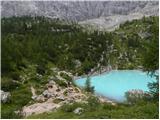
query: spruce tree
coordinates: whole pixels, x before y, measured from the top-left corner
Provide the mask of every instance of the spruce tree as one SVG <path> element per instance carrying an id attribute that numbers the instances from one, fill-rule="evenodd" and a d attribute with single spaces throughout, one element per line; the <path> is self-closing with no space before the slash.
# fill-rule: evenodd
<path id="1" fill-rule="evenodd" d="M 88 92 L 94 93 L 94 86 L 91 86 L 90 77 L 88 76 L 86 80 L 85 86 L 85 90 Z"/>

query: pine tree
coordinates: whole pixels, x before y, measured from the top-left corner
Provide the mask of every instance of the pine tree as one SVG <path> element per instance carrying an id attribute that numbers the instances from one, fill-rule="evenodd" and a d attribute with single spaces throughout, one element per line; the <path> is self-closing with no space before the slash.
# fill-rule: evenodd
<path id="1" fill-rule="evenodd" d="M 91 86 L 90 77 L 88 76 L 86 80 L 85 86 L 85 90 L 88 92 L 94 93 L 94 86 Z"/>

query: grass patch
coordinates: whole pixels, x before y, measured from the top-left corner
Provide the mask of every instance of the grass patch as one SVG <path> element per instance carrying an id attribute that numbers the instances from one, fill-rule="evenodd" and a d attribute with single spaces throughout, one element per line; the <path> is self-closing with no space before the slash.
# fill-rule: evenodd
<path id="1" fill-rule="evenodd" d="M 15 111 L 19 110 L 24 106 L 31 100 L 31 96 L 30 87 L 28 86 L 22 86 L 20 87 L 15 90 L 11 92 L 11 98 L 10 102 L 5 104 L 1 104 L 1 112 L 2 110 L 1 117 L 3 119 L 8 119 L 13 118 L 11 119 L 21 118 L 22 116 L 15 114 Z"/>
<path id="2" fill-rule="evenodd" d="M 121 104 L 114 106 L 107 104 L 97 104 L 94 109 L 95 110 L 89 109 L 93 107 L 89 104 L 84 104 L 76 103 L 72 105 L 65 105 L 61 107 L 61 108 L 54 112 L 40 114 L 38 115 L 33 115 L 28 117 L 28 118 L 37 119 L 57 119 L 95 119 L 109 119 L 107 118 L 114 119 L 119 119 L 117 118 L 126 119 L 136 118 L 139 119 L 158 119 L 159 112 L 158 109 L 158 102 L 149 102 L 143 101 L 132 106 L 128 106 Z M 73 111 L 78 107 L 80 107 L 84 109 L 84 111 L 82 114 L 78 115 L 74 114 Z"/>

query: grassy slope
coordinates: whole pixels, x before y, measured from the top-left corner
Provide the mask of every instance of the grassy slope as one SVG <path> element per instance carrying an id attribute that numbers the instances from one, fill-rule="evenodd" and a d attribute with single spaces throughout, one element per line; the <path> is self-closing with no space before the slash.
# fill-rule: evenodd
<path id="1" fill-rule="evenodd" d="M 143 102 L 145 101 L 138 103 L 137 104 L 132 106 L 122 105 L 122 104 L 117 106 L 113 106 L 105 104 L 99 104 L 92 107 L 88 105 L 83 105 L 79 104 L 75 105 L 70 105 L 65 106 L 66 110 L 67 108 L 71 109 L 67 111 L 63 108 L 60 109 L 55 112 L 45 113 L 37 115 L 33 115 L 28 117 L 30 120 L 30 118 L 35 119 L 56 119 L 77 119 L 90 119 L 90 118 L 94 119 L 99 118 L 99 119 L 104 118 L 112 118 L 116 119 L 121 118 L 125 119 L 126 118 L 131 119 L 135 118 L 139 119 L 139 118 L 143 119 L 145 118 L 149 119 L 158 118 L 158 103 L 152 102 Z M 74 114 L 72 110 L 77 109 L 75 108 L 80 107 L 84 108 L 85 111 L 80 115 L 78 115 Z"/>

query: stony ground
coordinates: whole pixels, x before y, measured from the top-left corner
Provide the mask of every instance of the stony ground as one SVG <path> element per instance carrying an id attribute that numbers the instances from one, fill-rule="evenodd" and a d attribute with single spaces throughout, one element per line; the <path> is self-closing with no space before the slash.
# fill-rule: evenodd
<path id="1" fill-rule="evenodd" d="M 63 105 L 66 104 L 71 104 L 75 102 L 86 103 L 87 103 L 87 99 L 89 96 L 84 92 L 80 89 L 71 84 L 64 88 L 58 85 L 55 81 L 51 80 L 52 81 L 48 81 L 50 82 L 46 84 L 46 89 L 41 93 L 43 94 L 38 95 L 36 94 L 36 90 L 31 85 L 32 98 L 34 101 L 34 103 L 30 105 L 24 106 L 22 110 L 22 115 L 26 117 L 31 115 L 34 114 L 39 114 L 41 113 L 53 111 L 57 109 Z M 99 100 L 102 102 L 106 102 L 111 104 L 114 105 L 116 104 L 113 102 L 103 97 L 100 97 L 99 95 Z"/>
<path id="2" fill-rule="evenodd" d="M 33 114 L 37 114 L 50 111 L 55 110 L 65 104 L 69 104 L 75 102 L 86 102 L 87 96 L 84 94 L 82 92 L 79 88 L 72 85 L 69 86 L 65 88 L 63 88 L 58 85 L 53 81 L 49 81 L 49 82 L 46 86 L 47 89 L 43 91 L 43 93 L 39 95 L 36 95 L 36 90 L 31 85 L 32 99 L 36 102 L 33 104 L 28 106 L 24 106 L 22 110 L 22 114 L 25 116 L 28 116 Z"/>

